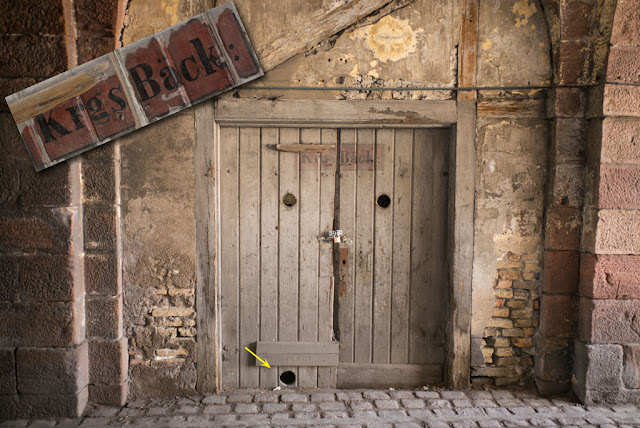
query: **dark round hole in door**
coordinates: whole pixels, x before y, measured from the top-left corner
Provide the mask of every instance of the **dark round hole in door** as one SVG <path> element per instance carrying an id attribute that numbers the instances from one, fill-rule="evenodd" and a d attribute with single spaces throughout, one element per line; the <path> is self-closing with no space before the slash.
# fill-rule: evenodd
<path id="1" fill-rule="evenodd" d="M 280 376 L 280 381 L 286 385 L 293 385 L 295 382 L 296 376 L 294 375 L 296 374 L 291 371 L 284 371 Z"/>
<path id="2" fill-rule="evenodd" d="M 382 208 L 386 208 L 390 206 L 391 201 L 389 196 L 385 194 L 383 194 L 379 196 L 377 200 L 377 205 Z"/>
<path id="3" fill-rule="evenodd" d="M 286 206 L 290 207 L 295 205 L 297 201 L 296 197 L 292 194 L 290 193 L 288 193 L 283 196 L 283 204 Z"/>

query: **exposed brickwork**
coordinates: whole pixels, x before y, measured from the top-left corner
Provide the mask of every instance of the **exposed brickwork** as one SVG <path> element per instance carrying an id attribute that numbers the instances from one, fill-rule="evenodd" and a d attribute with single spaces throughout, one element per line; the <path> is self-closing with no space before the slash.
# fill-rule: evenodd
<path id="1" fill-rule="evenodd" d="M 538 323 L 540 266 L 537 260 L 537 255 L 522 255 L 507 253 L 497 263 L 497 276 L 494 284 L 495 308 L 490 322 L 484 330 L 483 347 L 482 351 L 485 369 L 474 369 L 472 382 L 477 385 L 494 384 L 498 386 L 516 385 L 528 382 L 532 374 L 534 348 L 533 335 Z"/>

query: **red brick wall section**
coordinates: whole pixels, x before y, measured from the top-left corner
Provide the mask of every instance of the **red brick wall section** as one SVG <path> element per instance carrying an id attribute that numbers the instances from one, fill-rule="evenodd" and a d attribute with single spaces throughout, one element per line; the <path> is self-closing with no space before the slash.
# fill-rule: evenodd
<path id="1" fill-rule="evenodd" d="M 535 381 L 540 393 L 549 395 L 568 391 L 571 387 L 573 344 L 576 334 L 578 298 L 578 282 L 584 194 L 585 155 L 588 123 L 585 117 L 587 89 L 579 86 L 587 84 L 590 76 L 591 49 L 590 44 L 596 13 L 596 2 L 570 0 L 559 3 L 560 38 L 556 47 L 556 83 L 558 87 L 550 94 L 552 123 L 552 147 L 550 168 L 551 176 L 546 218 L 544 266 L 540 305 L 540 329 L 536 332 Z"/>
<path id="2" fill-rule="evenodd" d="M 637 13 L 640 7 L 640 0 L 619 0 L 615 14 L 605 83 L 594 92 L 593 102 L 602 102 L 602 109 L 593 110 L 594 133 L 590 138 L 590 145 L 594 145 L 593 162 L 589 162 L 587 197 L 589 215 L 585 217 L 584 241 L 580 267 L 580 295 L 579 338 L 576 342 L 574 390 L 580 399 L 588 403 L 615 402 L 640 402 L 640 223 L 640 18 Z"/>
<path id="3" fill-rule="evenodd" d="M 2 2 L 0 9 L 0 88 L 0 142 L 2 153 L 0 160 L 0 307 L 0 416 L 11 418 L 45 417 L 49 416 L 70 417 L 81 414 L 88 400 L 88 347 L 85 338 L 84 308 L 85 290 L 83 267 L 82 216 L 79 161 L 67 162 L 36 174 L 3 97 L 75 66 L 75 44 L 69 21 L 65 17 L 71 16 L 70 1 L 30 0 L 18 2 Z"/>

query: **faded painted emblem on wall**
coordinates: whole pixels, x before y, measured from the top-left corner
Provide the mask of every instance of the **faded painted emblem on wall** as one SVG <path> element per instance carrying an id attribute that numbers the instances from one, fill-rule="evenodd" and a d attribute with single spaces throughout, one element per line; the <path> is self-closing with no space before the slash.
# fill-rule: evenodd
<path id="1" fill-rule="evenodd" d="M 384 150 L 376 150 L 375 144 L 342 144 L 340 147 L 340 170 L 369 170 L 380 169 L 384 162 Z M 335 150 L 323 153 L 300 153 L 299 157 L 300 169 L 320 169 L 325 170 L 334 168 L 336 164 L 337 151 Z"/>
<path id="2" fill-rule="evenodd" d="M 7 97 L 7 101 L 22 136 L 32 157 L 36 170 L 41 170 L 186 108 L 198 102 L 264 75 L 233 3 L 228 3 L 137 42 Z"/>

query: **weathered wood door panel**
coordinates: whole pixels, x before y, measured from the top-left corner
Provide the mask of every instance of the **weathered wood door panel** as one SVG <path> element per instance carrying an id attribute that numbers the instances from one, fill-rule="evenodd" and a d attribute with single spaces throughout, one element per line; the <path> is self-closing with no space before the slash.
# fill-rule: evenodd
<path id="1" fill-rule="evenodd" d="M 416 386 L 441 382 L 444 356 L 448 158 L 449 132 L 445 129 L 342 129 L 340 133 L 340 146 L 354 145 L 356 154 L 375 153 L 375 166 L 359 161 L 353 166 L 340 165 L 338 225 L 353 242 L 349 245 L 342 244 L 337 295 L 338 323 L 336 327 L 340 344 L 340 365 L 338 375 L 338 386 Z M 365 376 L 375 371 L 381 375 L 373 382 Z M 381 365 L 394 368 L 385 375 Z M 360 160 L 366 156 L 355 155 Z"/>
<path id="2" fill-rule="evenodd" d="M 224 126 L 220 130 L 220 246 L 222 350 L 222 381 L 226 387 L 274 387 L 281 372 L 288 370 L 295 372 L 297 387 L 415 386 L 442 382 L 445 300 L 448 129 L 345 129 L 249 127 Z M 256 342 L 331 342 L 336 336 L 340 341 L 338 367 L 313 366 L 258 368 L 244 346 L 252 348 Z M 275 150 L 275 144 L 319 144 L 338 145 L 335 151 L 324 153 L 294 153 Z M 343 229 L 347 239 L 339 245 L 317 239 L 333 228 Z M 288 193 L 296 198 L 290 207 L 283 200 Z M 338 274 L 338 288 L 334 294 L 334 272 Z M 334 307 L 338 312 L 334 326 Z"/>
<path id="3" fill-rule="evenodd" d="M 256 342 L 332 342 L 333 335 L 333 244 L 317 239 L 333 228 L 335 189 L 335 162 L 320 162 L 328 154 L 278 152 L 275 144 L 337 144 L 337 129 L 319 129 L 235 127 L 222 127 L 220 131 L 220 245 L 222 340 L 222 385 L 233 387 L 277 386 L 280 372 L 290 370 L 296 374 L 296 385 L 303 387 L 335 387 L 336 367 L 256 367 L 255 360 L 243 347 L 254 349 Z M 285 204 L 285 195 L 293 195 L 295 202 Z"/>

